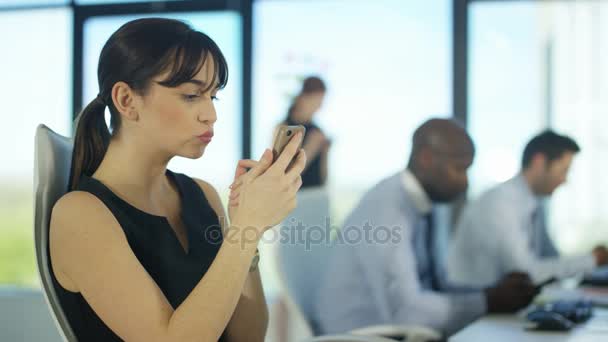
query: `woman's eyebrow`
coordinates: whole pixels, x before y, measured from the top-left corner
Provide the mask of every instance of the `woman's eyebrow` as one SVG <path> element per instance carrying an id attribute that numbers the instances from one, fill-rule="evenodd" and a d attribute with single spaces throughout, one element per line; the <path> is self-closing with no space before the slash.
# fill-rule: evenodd
<path id="1" fill-rule="evenodd" d="M 191 83 L 200 87 L 204 89 L 205 88 L 207 87 L 207 84 L 203 81 L 195 79 L 192 79 L 185 82 L 186 83 Z"/>
<path id="2" fill-rule="evenodd" d="M 200 88 L 201 91 L 215 91 L 219 90 L 219 86 L 216 81 L 215 83 L 214 81 L 214 87 L 209 87 L 206 82 L 201 80 L 196 79 L 192 79 L 181 83 L 183 84 L 187 84 L 189 83 L 194 85 Z"/>

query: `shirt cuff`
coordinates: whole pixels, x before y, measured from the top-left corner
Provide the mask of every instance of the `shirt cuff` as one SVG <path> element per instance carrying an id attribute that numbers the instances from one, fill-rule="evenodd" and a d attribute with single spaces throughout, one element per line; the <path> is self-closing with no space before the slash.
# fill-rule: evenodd
<path id="1" fill-rule="evenodd" d="M 466 296 L 470 296 L 471 300 L 470 298 L 472 304 L 475 309 L 475 313 L 478 317 L 484 315 L 487 311 L 487 302 L 485 293 L 482 291 L 478 291 L 480 292 L 472 293 L 471 293 Z"/>
<path id="2" fill-rule="evenodd" d="M 475 293 L 451 295 L 452 312 L 451 313 L 453 320 L 448 326 L 446 330 L 447 335 L 449 336 L 476 320 L 485 314 L 487 310 L 485 294 L 482 292 L 477 292 Z"/>

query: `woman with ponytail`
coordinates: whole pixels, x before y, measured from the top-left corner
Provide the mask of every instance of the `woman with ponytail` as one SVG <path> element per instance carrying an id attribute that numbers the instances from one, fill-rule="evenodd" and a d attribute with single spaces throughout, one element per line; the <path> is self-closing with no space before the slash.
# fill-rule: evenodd
<path id="1" fill-rule="evenodd" d="M 218 46 L 206 35 L 177 20 L 151 18 L 132 21 L 119 28 L 103 46 L 98 65 L 99 95 L 89 103 L 78 117 L 70 179 L 70 191 L 58 201 L 53 210 L 50 226 L 50 255 L 54 284 L 67 317 L 79 341 L 263 341 L 267 325 L 267 310 L 257 265 L 257 245 L 264 231 L 283 220 L 296 205 L 296 194 L 302 182 L 300 175 L 306 164 L 306 153 L 299 153 L 297 147 L 302 137 L 296 135 L 282 154 L 274 162 L 268 149 L 259 160 L 242 160 L 237 164 L 227 217 L 216 190 L 207 182 L 167 170 L 167 164 L 173 157 L 200 158 L 211 141 L 217 117 L 213 102 L 218 91 L 226 85 L 228 78 L 227 64 Z M 106 124 L 104 114 L 107 107 L 110 114 L 110 128 Z M 292 158 L 297 158 L 295 166 L 286 170 Z M 234 170 L 235 165 L 215 165 Z"/>
<path id="2" fill-rule="evenodd" d="M 302 174 L 303 183 L 302 188 L 324 186 L 327 180 L 328 168 L 327 162 L 328 160 L 328 154 L 331 143 L 320 127 L 316 125 L 313 121 L 314 116 L 321 106 L 326 94 L 326 86 L 321 78 L 314 76 L 309 76 L 303 82 L 302 87 L 299 93 L 294 99 L 288 110 L 287 117 L 283 123 L 289 125 L 302 125 L 306 128 L 306 132 L 303 143 L 303 148 L 308 158 L 308 162 Z"/>

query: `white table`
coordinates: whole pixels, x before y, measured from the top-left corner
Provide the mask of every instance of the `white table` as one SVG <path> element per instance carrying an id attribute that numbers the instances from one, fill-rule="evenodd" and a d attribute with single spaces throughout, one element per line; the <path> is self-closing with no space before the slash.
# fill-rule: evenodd
<path id="1" fill-rule="evenodd" d="M 566 283 L 566 287 L 562 285 L 551 286 L 544 289 L 541 297 L 546 300 L 587 298 L 598 304 L 602 304 L 604 306 L 595 308 L 593 317 L 587 322 L 578 326 L 567 332 L 543 332 L 525 329 L 531 325 L 525 318 L 525 312 L 517 315 L 488 315 L 481 318 L 450 338 L 450 342 L 500 341 L 537 342 L 551 341 L 586 342 L 595 342 L 608 341 L 608 294 L 608 288 L 574 288 Z"/>
<path id="2" fill-rule="evenodd" d="M 567 332 L 544 332 L 525 330 L 529 324 L 522 315 L 488 315 L 473 323 L 449 339 L 450 342 L 465 342 L 486 341 L 499 342 L 497 341 L 540 342 L 548 341 L 555 342 L 565 341 L 572 342 L 595 342 L 608 341 L 608 309 L 602 308 L 596 308 L 594 312 L 594 316 L 587 322 L 578 326 Z"/>

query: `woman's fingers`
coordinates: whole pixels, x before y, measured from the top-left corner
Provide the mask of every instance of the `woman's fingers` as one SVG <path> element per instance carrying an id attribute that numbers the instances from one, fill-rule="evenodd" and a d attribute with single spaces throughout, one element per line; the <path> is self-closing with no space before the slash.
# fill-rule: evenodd
<path id="1" fill-rule="evenodd" d="M 296 158 L 297 158 L 295 162 L 291 168 L 287 173 L 286 176 L 288 180 L 288 182 L 292 182 L 294 181 L 300 176 L 304 169 L 306 165 L 307 159 L 305 151 L 301 148 Z"/>
<path id="2" fill-rule="evenodd" d="M 242 179 L 237 179 L 239 180 L 235 180 L 229 187 L 231 191 L 235 191 L 239 189 L 243 182 L 242 183 Z"/>
<path id="3" fill-rule="evenodd" d="M 259 161 L 256 165 L 251 168 L 243 177 L 248 177 L 254 179 L 261 175 L 263 173 L 271 166 L 273 159 L 272 152 L 268 149 L 266 149 L 263 154 Z"/>
<path id="4" fill-rule="evenodd" d="M 299 146 L 301 143 L 303 138 L 301 132 L 297 132 L 290 140 L 290 141 L 274 163 L 271 168 L 272 169 L 281 174 L 284 174 L 287 168 L 291 161 L 299 150 Z"/>
<path id="5" fill-rule="evenodd" d="M 237 165 L 233 182 L 229 187 L 230 189 L 234 189 L 240 185 L 244 180 L 244 178 L 255 178 L 264 172 L 272 163 L 272 154 L 270 150 L 266 149 L 260 159 L 260 161 L 251 160 L 251 159 L 240 160 Z"/>
<path id="6" fill-rule="evenodd" d="M 231 192 L 229 198 L 231 200 L 238 198 L 240 194 L 239 192 Z"/>
<path id="7" fill-rule="evenodd" d="M 240 183 L 240 177 L 246 174 L 248 170 L 256 166 L 259 162 L 251 159 L 246 159 L 238 161 L 237 165 L 234 177 L 233 182 L 228 188 L 233 189 L 236 185 Z"/>
<path id="8" fill-rule="evenodd" d="M 290 191 L 295 192 L 296 192 L 301 188 L 302 184 L 302 180 L 301 176 L 298 176 L 291 184 Z"/>

